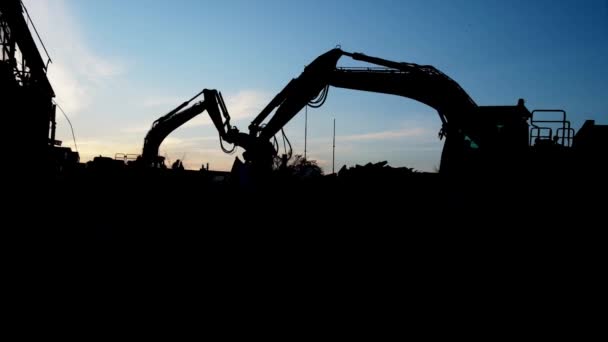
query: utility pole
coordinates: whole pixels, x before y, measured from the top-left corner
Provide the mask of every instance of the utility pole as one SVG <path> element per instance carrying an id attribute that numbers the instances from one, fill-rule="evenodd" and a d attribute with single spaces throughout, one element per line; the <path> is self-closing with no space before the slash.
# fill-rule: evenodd
<path id="1" fill-rule="evenodd" d="M 306 105 L 305 110 L 305 138 L 304 155 L 304 160 L 308 159 L 307 158 L 307 111 L 308 105 Z"/>
<path id="2" fill-rule="evenodd" d="M 333 143 L 332 162 L 332 174 L 335 174 L 335 143 L 336 125 L 336 121 L 334 117 L 333 124 Z"/>

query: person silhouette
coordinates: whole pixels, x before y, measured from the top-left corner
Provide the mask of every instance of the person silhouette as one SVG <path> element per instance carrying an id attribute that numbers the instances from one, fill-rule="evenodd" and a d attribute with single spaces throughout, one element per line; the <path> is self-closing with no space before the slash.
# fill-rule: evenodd
<path id="1" fill-rule="evenodd" d="M 184 170 L 184 167 L 181 161 L 182 160 L 177 159 L 172 165 L 172 169 L 175 170 Z"/>

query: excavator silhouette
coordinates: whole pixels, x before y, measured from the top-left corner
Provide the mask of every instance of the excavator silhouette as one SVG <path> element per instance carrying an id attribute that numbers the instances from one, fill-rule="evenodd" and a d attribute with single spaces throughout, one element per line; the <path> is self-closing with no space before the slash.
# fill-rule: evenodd
<path id="1" fill-rule="evenodd" d="M 563 112 L 563 120 L 534 120 L 535 111 L 531 112 L 526 108 L 522 99 L 512 106 L 478 106 L 458 83 L 433 66 L 392 61 L 359 53 L 351 53 L 335 48 L 321 55 L 305 68 L 300 76 L 290 81 L 270 102 L 251 123 L 247 134 L 230 125 L 230 117 L 220 93 L 215 90 L 203 90 L 204 100 L 181 112 L 194 98 L 157 120 L 145 138 L 142 160 L 149 166 L 159 166 L 158 149 L 164 138 L 172 131 L 206 109 L 220 135 L 220 140 L 243 148 L 246 163 L 259 172 L 269 171 L 277 152 L 271 141 L 295 115 L 306 106 L 319 107 L 324 103 L 330 86 L 379 93 L 398 95 L 418 101 L 436 109 L 442 124 L 438 138 L 446 138 L 441 158 L 440 174 L 467 174 L 481 170 L 485 172 L 516 172 L 536 157 L 533 145 L 544 146 L 551 145 L 550 151 L 564 149 L 577 145 L 573 131 Z M 338 60 L 344 56 L 372 64 L 377 67 L 337 67 Z M 597 127 L 591 120 L 585 123 L 587 133 L 605 131 L 605 126 Z M 539 127 L 539 123 L 558 123 L 560 126 L 553 135 L 553 127 Z M 577 140 L 590 141 L 588 135 Z M 274 110 L 274 114 L 266 123 L 265 121 Z M 602 138 L 603 146 L 608 139 Z"/>
<path id="2" fill-rule="evenodd" d="M 259 139 L 248 134 L 239 132 L 238 128 L 230 125 L 230 117 L 221 93 L 213 89 L 204 89 L 192 98 L 177 107 L 154 122 L 151 128 L 147 133 L 144 142 L 142 154 L 138 160 L 138 164 L 146 167 L 159 168 L 165 167 L 164 162 L 164 157 L 159 156 L 159 148 L 165 138 L 176 129 L 185 123 L 206 110 L 219 133 L 220 144 L 224 152 L 229 153 L 233 152 L 236 146 L 245 148 L 244 157 L 248 160 L 254 160 L 258 161 L 264 158 L 271 158 L 267 161 L 272 163 L 273 157 L 276 153 L 275 149 L 270 143 L 266 144 L 259 143 Z M 198 98 L 202 93 L 204 100 L 196 103 L 190 107 L 186 108 L 194 99 Z M 233 149 L 226 149 L 223 144 L 224 141 L 234 145 Z M 260 149 L 259 146 L 264 146 L 266 149 Z M 253 153 L 260 154 L 254 156 Z"/>
<path id="3" fill-rule="evenodd" d="M 159 156 L 159 147 L 167 136 L 176 129 L 207 109 L 217 129 L 221 132 L 225 129 L 221 117 L 222 113 L 228 126 L 230 118 L 224 103 L 223 98 L 220 93 L 215 90 L 204 89 L 189 100 L 183 103 L 165 115 L 154 121 L 144 140 L 144 145 L 141 157 L 138 162 L 145 166 L 157 168 L 164 166 L 164 157 Z M 198 98 L 202 93 L 205 99 L 188 108 L 186 108 L 194 99 Z"/>

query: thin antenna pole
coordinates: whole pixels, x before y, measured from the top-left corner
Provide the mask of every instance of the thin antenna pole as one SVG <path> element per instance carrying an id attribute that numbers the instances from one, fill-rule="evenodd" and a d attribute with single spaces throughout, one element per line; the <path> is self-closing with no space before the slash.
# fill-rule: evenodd
<path id="1" fill-rule="evenodd" d="M 335 172 L 335 144 L 336 126 L 336 121 L 334 117 L 333 124 L 333 143 L 332 162 L 332 174 L 336 173 Z"/>
<path id="2" fill-rule="evenodd" d="M 307 111 L 308 105 L 306 105 L 305 110 L 305 138 L 304 155 L 304 160 L 307 160 Z"/>
<path id="3" fill-rule="evenodd" d="M 62 112 L 68 123 L 69 124 L 73 139 L 76 152 L 78 152 L 78 149 L 74 132 L 72 124 L 69 118 L 61 106 L 56 102 L 53 103 L 60 109 L 61 113 Z"/>

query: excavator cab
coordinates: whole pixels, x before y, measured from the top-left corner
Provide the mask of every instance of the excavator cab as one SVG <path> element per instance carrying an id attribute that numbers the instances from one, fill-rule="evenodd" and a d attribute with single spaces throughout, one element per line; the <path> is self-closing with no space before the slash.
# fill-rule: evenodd
<path id="1" fill-rule="evenodd" d="M 449 150 L 443 158 L 456 158 L 460 159 L 454 167 L 461 173 L 474 174 L 481 172 L 487 172 L 489 168 L 499 172 L 511 172 L 514 166 L 524 163 L 528 149 L 528 136 L 529 126 L 528 121 L 532 113 L 524 106 L 523 99 L 516 106 L 480 106 L 473 109 L 470 115 L 462 116 L 467 119 L 462 125 L 464 132 L 460 138 L 462 142 L 461 151 Z M 452 140 L 458 137 L 451 136 Z"/>

